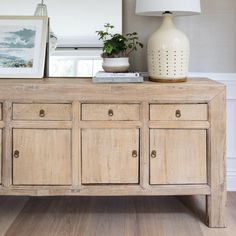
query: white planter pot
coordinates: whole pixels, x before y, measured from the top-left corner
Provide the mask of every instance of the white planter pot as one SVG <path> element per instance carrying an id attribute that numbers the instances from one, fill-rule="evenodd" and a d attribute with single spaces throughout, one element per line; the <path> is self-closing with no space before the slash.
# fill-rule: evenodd
<path id="1" fill-rule="evenodd" d="M 103 58 L 103 62 L 102 66 L 105 72 L 127 72 L 130 66 L 129 62 L 129 58 L 127 57 L 122 57 L 118 58 Z"/>

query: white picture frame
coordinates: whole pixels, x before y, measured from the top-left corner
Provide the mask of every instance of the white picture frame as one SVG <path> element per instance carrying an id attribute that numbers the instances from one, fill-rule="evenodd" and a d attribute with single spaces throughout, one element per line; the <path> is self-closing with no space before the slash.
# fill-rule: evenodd
<path id="1" fill-rule="evenodd" d="M 43 78 L 45 69 L 46 49 L 47 42 L 48 36 L 48 17 L 22 16 L 0 16 L 0 78 Z"/>

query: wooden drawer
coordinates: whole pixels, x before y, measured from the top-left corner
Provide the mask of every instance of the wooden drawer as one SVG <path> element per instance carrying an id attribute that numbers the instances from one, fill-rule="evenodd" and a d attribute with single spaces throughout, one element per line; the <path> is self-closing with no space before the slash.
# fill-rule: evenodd
<path id="1" fill-rule="evenodd" d="M 72 117 L 71 112 L 71 104 L 13 104 L 13 119 L 16 120 L 51 120 L 56 121 L 67 120 L 71 120 Z"/>
<path id="2" fill-rule="evenodd" d="M 82 120 L 91 121 L 136 121 L 140 119 L 140 117 L 139 113 L 140 113 L 138 104 L 83 104 L 82 107 Z"/>
<path id="3" fill-rule="evenodd" d="M 190 120 L 192 121 L 197 120 L 201 121 L 202 120 L 206 120 L 208 119 L 208 115 L 207 104 L 156 104 L 154 105 L 150 105 L 150 120 L 161 121 L 169 121 L 182 120 L 182 121 L 186 120 Z"/>

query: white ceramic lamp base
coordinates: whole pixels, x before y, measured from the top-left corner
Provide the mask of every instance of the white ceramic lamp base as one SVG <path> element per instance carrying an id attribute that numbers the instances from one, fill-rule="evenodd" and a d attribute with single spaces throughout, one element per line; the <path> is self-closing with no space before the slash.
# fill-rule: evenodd
<path id="1" fill-rule="evenodd" d="M 163 13 L 163 22 L 161 26 L 157 31 L 153 33 L 149 39 L 148 44 L 148 69 L 150 80 L 157 82 L 183 82 L 187 80 L 187 76 L 189 63 L 189 58 L 190 44 L 188 38 L 181 31 L 177 29 L 173 23 L 171 13 Z"/>

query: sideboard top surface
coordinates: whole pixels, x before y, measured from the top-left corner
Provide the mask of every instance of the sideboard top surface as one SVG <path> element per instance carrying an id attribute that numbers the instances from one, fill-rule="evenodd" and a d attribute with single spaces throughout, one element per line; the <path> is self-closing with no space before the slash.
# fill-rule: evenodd
<path id="1" fill-rule="evenodd" d="M 130 100 L 147 101 L 185 101 L 208 102 L 219 93 L 225 90 L 225 86 L 222 84 L 206 78 L 189 78 L 187 82 L 181 83 L 157 83 L 149 81 L 140 84 L 136 83 L 114 84 L 109 83 L 103 84 L 96 84 L 92 83 L 91 79 L 75 78 L 48 78 L 44 79 L 0 79 L 0 100 L 13 100 L 17 99 L 26 100 L 59 100 L 63 101 L 82 100 L 89 101 L 93 100 L 100 101 L 106 100 L 115 101 L 126 101 Z"/>

